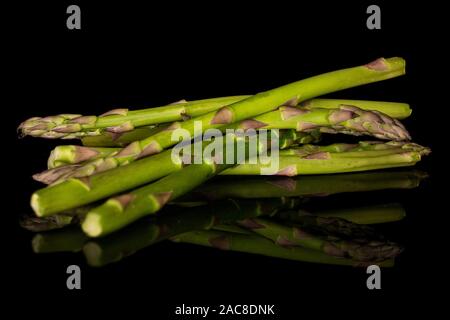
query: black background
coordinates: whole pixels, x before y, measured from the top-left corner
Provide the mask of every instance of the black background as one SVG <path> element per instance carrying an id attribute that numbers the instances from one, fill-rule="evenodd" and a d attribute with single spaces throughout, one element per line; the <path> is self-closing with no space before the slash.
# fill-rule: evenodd
<path id="1" fill-rule="evenodd" d="M 448 37 L 444 31 L 444 9 L 435 4 L 379 3 L 382 11 L 382 30 L 366 29 L 366 7 L 373 3 L 279 2 L 274 3 L 220 1 L 179 3 L 172 1 L 160 3 L 117 2 L 59 1 L 35 4 L 21 3 L 4 10 L 5 32 L 5 97 L 12 98 L 2 105 L 2 115 L 7 118 L 7 147 L 3 153 L 9 162 L 3 175 L 8 187 L 4 199 L 5 251 L 12 253 L 2 264 L 8 268 L 3 275 L 9 297 L 30 306 L 19 311 L 51 313 L 60 307 L 74 311 L 89 308 L 97 313 L 134 311 L 143 307 L 145 314 L 168 318 L 178 304 L 274 303 L 282 320 L 311 308 L 318 316 L 327 313 L 350 315 L 385 314 L 388 307 L 401 312 L 424 308 L 431 312 L 440 304 L 436 298 L 431 306 L 424 298 L 436 295 L 446 276 L 445 255 L 443 251 L 446 209 L 437 203 L 446 191 L 446 185 L 439 183 L 446 173 L 440 162 L 444 155 L 441 148 L 447 129 L 445 118 L 448 107 L 441 98 L 449 91 L 445 73 L 448 67 L 444 44 Z M 407 62 L 407 76 L 329 95 L 335 97 L 409 102 L 414 110 L 412 118 L 405 121 L 415 141 L 433 148 L 433 154 L 419 165 L 432 176 L 417 190 L 336 197 L 329 200 L 329 206 L 345 206 L 349 201 L 358 204 L 399 201 L 407 208 L 407 219 L 383 228 L 384 232 L 405 245 L 407 249 L 398 260 L 396 267 L 382 273 L 382 291 L 367 291 L 365 270 L 303 264 L 164 242 L 142 251 L 127 259 L 102 269 L 89 269 L 80 254 L 34 255 L 30 247 L 31 234 L 19 228 L 18 216 L 29 211 L 28 202 L 31 192 L 41 186 L 30 179 L 30 175 L 44 168 L 47 154 L 58 142 L 35 139 L 17 139 L 15 128 L 23 120 L 31 116 L 62 113 L 97 114 L 115 107 L 157 106 L 184 98 L 191 100 L 208 97 L 255 93 L 312 75 L 332 70 L 366 63 L 380 56 L 403 56 Z M 70 263 L 82 266 L 82 291 L 67 291 L 65 269 Z M 69 4 L 80 4 L 82 15 L 82 30 L 66 30 L 66 11 Z"/>

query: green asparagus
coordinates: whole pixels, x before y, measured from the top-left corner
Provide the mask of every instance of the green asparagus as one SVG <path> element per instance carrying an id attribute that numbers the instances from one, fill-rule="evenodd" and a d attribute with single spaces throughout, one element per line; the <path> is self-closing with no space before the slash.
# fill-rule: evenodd
<path id="1" fill-rule="evenodd" d="M 354 106 L 364 110 L 374 110 L 385 114 L 393 118 L 399 119 L 403 119 L 409 117 L 412 112 L 408 103 L 389 102 L 379 101 L 355 100 L 333 99 L 313 99 L 311 100 L 305 101 L 300 104 L 300 107 L 306 109 L 321 108 L 334 109 L 338 108 L 342 106 Z"/>
<path id="2" fill-rule="evenodd" d="M 218 109 L 246 98 L 250 96 L 233 96 L 231 97 L 225 97 L 208 99 L 189 102 L 183 100 L 179 102 L 162 107 L 130 111 L 124 108 L 111 110 L 99 116 L 84 116 L 77 114 L 64 114 L 53 116 L 43 117 L 33 117 L 23 122 L 19 127 L 23 136 L 27 135 L 46 138 L 61 138 L 68 139 L 89 136 L 94 136 L 109 132 L 119 135 L 132 130 L 137 127 L 176 121 L 198 116 Z"/>
<path id="3" fill-rule="evenodd" d="M 276 109 L 281 106 L 294 107 L 300 102 L 316 96 L 368 83 L 379 81 L 402 75 L 405 71 L 405 61 L 401 58 L 395 58 L 385 59 L 381 58 L 366 65 L 331 72 L 302 80 L 274 89 L 254 95 L 222 108 L 183 122 L 173 124 L 164 130 L 145 139 L 133 142 L 116 154 L 112 156 L 104 158 L 110 165 L 115 167 L 126 164 L 137 159 L 158 153 L 167 148 L 177 144 L 180 140 L 172 139 L 172 133 L 177 129 L 184 129 L 192 137 L 196 132 L 197 127 L 201 127 L 202 132 L 208 129 L 223 129 L 233 123 L 244 121 L 245 126 L 255 127 L 256 122 L 248 119 Z M 341 108 L 337 111 L 326 110 L 325 114 L 317 120 L 323 121 L 330 131 L 334 132 L 338 129 L 345 130 L 349 133 L 362 132 L 369 132 L 374 135 L 399 139 L 409 138 L 408 133 L 396 122 L 383 115 L 370 116 L 370 112 L 362 113 L 353 108 Z M 292 108 L 296 113 L 294 117 L 287 122 L 292 127 L 303 130 L 311 130 L 321 124 L 312 124 L 308 121 L 314 121 L 316 112 L 323 113 L 319 111 L 310 112 Z M 81 167 L 74 175 L 79 176 L 85 172 L 86 168 Z M 307 120 L 296 120 L 301 116 L 298 112 L 303 113 Z M 290 108 L 284 114 L 291 114 Z M 336 125 L 341 123 L 344 129 Z"/>

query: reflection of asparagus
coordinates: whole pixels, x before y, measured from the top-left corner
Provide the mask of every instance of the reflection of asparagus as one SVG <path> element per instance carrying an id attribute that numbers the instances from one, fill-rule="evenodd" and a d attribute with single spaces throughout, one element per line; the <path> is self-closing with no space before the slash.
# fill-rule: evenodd
<path id="1" fill-rule="evenodd" d="M 90 265 L 98 266 L 116 261 L 145 247 L 172 236 L 189 231 L 212 227 L 216 224 L 229 229 L 233 227 L 226 224 L 241 219 L 263 215 L 272 215 L 280 210 L 294 208 L 298 202 L 294 199 L 278 198 L 279 199 L 245 200 L 226 200 L 214 202 L 207 206 L 197 207 L 187 210 L 183 208 L 172 207 L 175 211 L 169 210 L 158 216 L 144 219 L 116 233 L 103 238 L 89 241 L 83 250 Z M 47 252 L 72 251 L 79 251 L 89 238 L 78 228 L 74 229 L 68 228 L 62 230 L 40 233 L 33 240 L 33 247 L 36 253 Z M 64 231 L 68 230 L 67 235 Z"/>
<path id="2" fill-rule="evenodd" d="M 279 245 L 286 246 L 298 245 L 307 248 L 324 252 L 325 254 L 342 257 L 348 257 L 358 261 L 383 261 L 396 256 L 402 251 L 401 247 L 394 243 L 386 241 L 376 240 L 370 240 L 366 238 L 365 234 L 373 235 L 373 230 L 367 230 L 367 227 L 355 225 L 339 218 L 326 218 L 306 215 L 301 223 L 316 231 L 325 229 L 325 233 L 331 233 L 334 235 L 328 237 L 320 236 L 305 230 L 302 226 L 286 226 L 266 219 L 258 218 L 247 219 L 239 222 L 239 224 L 273 241 Z M 343 240 L 339 238 L 335 238 L 336 233 L 339 235 L 344 234 L 351 237 L 350 239 L 356 238 L 358 240 Z"/>
<path id="3" fill-rule="evenodd" d="M 214 180 L 201 186 L 193 191 L 192 196 L 209 199 L 234 198 L 273 198 L 285 196 L 290 197 L 322 195 L 326 195 L 338 193 L 382 190 L 385 189 L 408 189 L 417 187 L 422 179 L 426 177 L 426 173 L 415 170 L 405 170 L 401 171 L 385 171 L 361 173 L 351 173 L 330 175 L 314 176 L 282 177 L 244 177 L 237 183 L 235 179 L 230 177 L 218 177 Z"/>
<path id="4" fill-rule="evenodd" d="M 77 227 L 73 226 L 68 228 L 41 233 L 35 235 L 32 240 L 32 248 L 35 253 L 42 253 L 65 252 L 77 252 L 82 250 L 84 244 L 89 238 Z"/>
<path id="5" fill-rule="evenodd" d="M 46 252 L 79 251 L 82 247 L 88 263 L 93 266 L 101 266 L 121 259 L 143 248 L 167 238 L 176 236 L 182 233 L 200 229 L 216 228 L 242 234 L 249 234 L 249 232 L 229 224 L 237 220 L 249 219 L 261 216 L 271 216 L 280 211 L 294 207 L 298 204 L 294 199 L 274 198 L 275 199 L 247 200 L 226 200 L 214 202 L 207 206 L 193 208 L 187 211 L 183 208 L 171 207 L 176 212 L 170 211 L 158 216 L 144 219 L 117 233 L 100 239 L 91 240 L 87 243 L 88 238 L 78 229 L 72 228 L 38 234 L 33 240 L 33 247 L 36 253 Z M 326 261 L 332 261 L 342 263 L 342 260 L 326 259 L 326 255 L 317 253 L 311 250 L 280 248 L 272 244 L 271 249 L 264 255 L 270 255 L 272 251 L 275 257 L 281 257 L 296 260 L 316 261 L 317 257 Z M 325 224 L 327 220 L 322 219 L 321 224 L 325 227 L 324 233 L 329 235 L 330 231 L 337 232 Z M 346 264 L 351 264 L 349 260 L 345 259 Z M 305 258 L 303 254 L 310 252 Z M 311 256 L 313 260 L 306 258 Z M 293 253 L 291 258 L 289 252 Z"/>
<path id="6" fill-rule="evenodd" d="M 328 255 L 320 251 L 297 247 L 285 247 L 274 244 L 271 240 L 265 238 L 257 235 L 251 235 L 234 233 L 230 233 L 218 231 L 196 231 L 182 234 L 171 239 L 176 242 L 181 242 L 217 248 L 224 250 L 236 251 L 292 260 L 324 264 L 345 265 L 349 265 L 353 266 L 360 265 L 365 265 L 365 263 L 357 262 L 350 259 Z M 390 259 L 379 264 L 381 266 L 388 267 L 393 266 L 393 260 Z"/>
<path id="7" fill-rule="evenodd" d="M 334 109 L 343 106 L 355 106 L 361 109 L 368 110 L 375 110 L 386 114 L 393 118 L 402 119 L 406 118 L 411 115 L 412 110 L 411 110 L 409 105 L 405 103 L 388 102 L 376 101 L 354 100 L 330 99 L 314 99 L 307 101 L 303 102 L 300 106 L 307 109 L 320 108 Z"/>
<path id="8" fill-rule="evenodd" d="M 314 212 L 315 215 L 323 217 L 334 217 L 343 219 L 359 224 L 375 224 L 391 222 L 402 220 L 406 215 L 404 208 L 399 204 L 393 203 L 395 204 L 388 204 L 369 206 L 356 208 L 336 209 L 317 212 Z M 280 213 L 280 216 L 283 216 L 283 213 Z"/>
<path id="9" fill-rule="evenodd" d="M 212 228 L 218 225 L 229 229 L 233 227 L 224 223 L 230 223 L 238 219 L 263 215 L 273 214 L 284 208 L 290 208 L 295 205 L 295 201 L 287 199 L 267 199 L 262 201 L 242 201 L 226 200 L 217 202 L 207 206 L 194 208 L 188 211 L 182 210 L 174 212 L 167 212 L 153 219 L 147 218 L 124 229 L 116 233 L 100 239 L 91 240 L 84 246 L 83 251 L 90 266 L 102 266 L 119 260 L 157 242 L 177 235 L 183 233 L 195 230 Z"/>

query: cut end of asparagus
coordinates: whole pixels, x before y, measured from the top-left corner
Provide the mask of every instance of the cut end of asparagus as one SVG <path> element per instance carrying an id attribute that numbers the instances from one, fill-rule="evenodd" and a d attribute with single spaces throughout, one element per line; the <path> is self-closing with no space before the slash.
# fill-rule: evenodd
<path id="1" fill-rule="evenodd" d="M 41 253 L 42 251 L 42 249 L 40 249 L 44 246 L 43 243 L 45 240 L 45 239 L 41 234 L 37 234 L 33 237 L 32 242 L 32 249 L 34 253 Z"/>
<path id="2" fill-rule="evenodd" d="M 86 218 L 82 224 L 82 230 L 90 237 L 97 237 L 101 235 L 103 231 L 101 223 L 101 217 L 97 214 L 91 212 L 91 213 L 88 214 Z"/>
<path id="3" fill-rule="evenodd" d="M 45 211 L 42 207 L 40 203 L 40 199 L 39 195 L 35 192 L 34 194 L 33 192 L 31 199 L 30 204 L 33 210 L 38 217 L 42 217 L 45 216 Z"/>
<path id="4" fill-rule="evenodd" d="M 96 243 L 91 241 L 92 242 L 89 242 L 83 246 L 83 253 L 87 262 L 89 266 L 98 267 L 103 265 L 101 259 L 102 253 L 102 249 L 100 245 Z"/>

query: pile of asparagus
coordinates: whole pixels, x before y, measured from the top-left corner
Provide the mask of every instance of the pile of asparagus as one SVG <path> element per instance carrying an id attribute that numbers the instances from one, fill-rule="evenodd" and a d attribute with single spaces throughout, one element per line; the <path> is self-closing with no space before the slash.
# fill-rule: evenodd
<path id="1" fill-rule="evenodd" d="M 249 136 L 228 133 L 231 129 L 240 132 L 268 130 L 271 139 L 276 139 L 279 146 L 279 170 L 272 175 L 287 176 L 342 173 L 408 166 L 413 165 L 430 152 L 428 148 L 410 142 L 410 135 L 399 121 L 412 113 L 408 104 L 402 103 L 355 100 L 316 99 L 316 97 L 336 91 L 403 75 L 405 71 L 405 61 L 401 58 L 381 58 L 365 65 L 326 73 L 253 95 L 224 97 L 193 101 L 182 100 L 166 106 L 139 110 L 115 109 L 98 116 L 71 114 L 30 118 L 19 126 L 22 135 L 54 139 L 79 139 L 83 145 L 60 145 L 50 152 L 47 170 L 34 175 L 33 179 L 49 185 L 33 193 L 30 204 L 38 218 L 64 216 L 65 212 L 82 208 L 81 228 L 87 237 L 101 237 L 118 230 L 145 216 L 155 214 L 168 204 L 198 188 L 209 179 L 218 175 L 260 175 L 267 166 L 247 149 L 246 160 L 257 159 L 243 163 L 218 161 L 240 142 L 248 146 Z M 196 139 L 207 130 L 216 129 L 231 136 L 232 144 L 224 144 L 220 155 L 192 163 L 192 157 L 180 153 L 175 157 L 172 149 L 182 138 L 172 136 L 176 129 L 184 129 L 192 139 L 191 148 L 205 150 L 211 147 L 212 141 Z M 325 134 L 337 134 L 375 137 L 377 141 L 361 141 L 357 143 L 336 143 L 329 145 L 317 145 Z M 257 220 L 256 225 L 264 225 L 270 222 Z M 268 152 L 272 152 L 266 144 L 260 144 Z M 291 245 L 295 239 L 284 236 Z M 290 191 L 286 185 L 286 194 L 279 195 L 285 197 Z M 218 185 L 217 190 L 226 188 Z M 210 192 L 215 197 L 213 188 Z"/>

